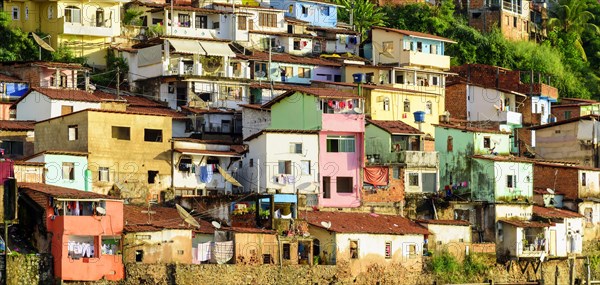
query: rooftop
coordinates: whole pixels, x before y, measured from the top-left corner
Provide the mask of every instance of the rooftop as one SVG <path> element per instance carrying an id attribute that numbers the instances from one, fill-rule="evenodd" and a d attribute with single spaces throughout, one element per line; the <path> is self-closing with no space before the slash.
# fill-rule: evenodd
<path id="1" fill-rule="evenodd" d="M 541 222 L 535 221 L 516 220 L 512 219 L 499 219 L 499 222 L 501 222 L 512 225 L 516 227 L 525 228 L 542 228 L 549 227 L 555 225 L 552 223 Z"/>
<path id="2" fill-rule="evenodd" d="M 468 221 L 460 220 L 430 220 L 418 219 L 414 221 L 421 224 L 429 224 L 442 225 L 461 226 L 470 226 L 470 224 Z"/>
<path id="3" fill-rule="evenodd" d="M 164 229 L 188 229 L 196 232 L 210 234 L 214 234 L 214 228 L 211 223 L 197 218 L 194 219 L 200 224 L 200 228 L 196 228 L 186 223 L 181 217 L 176 208 L 158 206 L 154 205 L 149 208 L 146 206 L 124 205 L 124 232 L 141 232 L 160 231 Z M 154 213 L 148 214 L 147 212 L 149 210 Z"/>
<path id="4" fill-rule="evenodd" d="M 0 82 L 26 82 L 22 80 L 21 80 L 18 78 L 10 76 L 3 74 L 0 73 Z"/>
<path id="5" fill-rule="evenodd" d="M 512 133 L 498 130 L 499 129 L 494 129 L 478 127 L 469 126 L 453 124 L 444 123 L 440 122 L 439 124 L 433 125 L 435 126 L 443 128 L 447 128 L 459 130 L 464 131 L 480 133 L 487 133 L 504 134 L 509 135 Z"/>
<path id="6" fill-rule="evenodd" d="M 546 218 L 580 218 L 584 217 L 584 216 L 576 212 L 561 209 L 555 208 L 550 208 L 533 205 L 533 214 L 539 217 Z"/>
<path id="7" fill-rule="evenodd" d="M 377 29 L 400 34 L 413 37 L 429 39 L 433 39 L 445 42 L 452 43 L 456 43 L 456 42 L 450 39 L 439 36 L 424 33 L 412 31 L 396 29 L 383 27 L 374 26 L 372 29 Z"/>
<path id="8" fill-rule="evenodd" d="M 297 86 L 292 88 L 290 85 L 288 91 L 274 98 L 270 101 L 262 105 L 263 108 L 270 108 L 277 103 L 284 99 L 294 95 L 297 93 L 301 93 L 314 96 L 321 98 L 354 99 L 360 99 L 361 97 L 353 93 L 341 90 L 328 88 L 302 87 Z"/>
<path id="9" fill-rule="evenodd" d="M 38 183 L 26 183 L 18 182 L 18 188 L 26 193 L 35 195 L 43 195 L 47 197 L 59 198 L 68 199 L 116 199 L 112 197 L 92 192 L 86 191 L 82 191 L 73 189 L 50 185 Z"/>
<path id="10" fill-rule="evenodd" d="M 331 66 L 338 67 L 342 65 L 337 62 L 324 59 L 316 57 L 298 56 L 293 55 L 289 54 L 277 53 L 271 53 L 271 60 L 274 62 L 278 62 L 294 64 L 300 64 L 320 66 Z M 253 51 L 251 55 L 236 54 L 236 58 L 241 59 L 259 61 L 269 61 L 269 53 L 260 51 Z"/>
<path id="11" fill-rule="evenodd" d="M 28 121 L 6 120 L 0 120 L 0 130 L 11 131 L 33 131 L 35 126 L 35 121 Z"/>
<path id="12" fill-rule="evenodd" d="M 367 122 L 372 124 L 393 135 L 400 134 L 416 134 L 420 135 L 424 133 L 415 128 L 399 120 L 395 121 L 387 120 L 375 120 L 367 119 Z"/>
<path id="13" fill-rule="evenodd" d="M 553 123 L 546 124 L 532 127 L 528 128 L 531 130 L 536 130 L 548 128 L 553 127 L 559 125 L 571 123 L 584 120 L 590 120 L 595 119 L 596 121 L 600 120 L 600 115 L 599 115 L 589 114 L 591 115 L 582 116 L 560 121 Z"/>
<path id="14" fill-rule="evenodd" d="M 319 133 L 319 130 L 287 130 L 269 129 L 265 129 L 267 130 L 262 130 L 244 139 L 244 141 L 250 141 L 261 136 L 262 135 L 266 133 L 270 133 L 289 134 L 300 134 L 315 135 Z"/>
<path id="15" fill-rule="evenodd" d="M 401 235 L 425 235 L 430 234 L 428 230 L 422 226 L 406 218 L 399 216 L 385 215 L 381 215 L 370 213 L 332 212 L 313 211 L 311 212 L 302 212 L 301 217 L 307 221 L 310 225 L 338 233 L 359 233 L 378 234 Z M 331 222 L 331 227 L 327 229 L 321 223 L 324 222 Z"/>

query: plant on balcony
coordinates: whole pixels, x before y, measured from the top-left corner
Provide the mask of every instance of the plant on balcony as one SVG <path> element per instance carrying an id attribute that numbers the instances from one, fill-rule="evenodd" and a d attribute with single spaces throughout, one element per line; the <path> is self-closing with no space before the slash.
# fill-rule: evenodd
<path id="1" fill-rule="evenodd" d="M 142 19 L 140 19 L 140 17 L 143 13 L 143 11 L 136 9 L 131 8 L 126 10 L 124 15 L 123 18 L 123 24 L 125 25 L 129 25 L 138 26 L 142 25 Z"/>
<path id="2" fill-rule="evenodd" d="M 148 37 L 156 37 L 160 36 L 164 34 L 164 27 L 160 24 L 154 24 L 156 25 L 149 26 L 147 31 Z"/>
<path id="3" fill-rule="evenodd" d="M 200 61 L 202 65 L 204 72 L 209 73 L 214 73 L 218 71 L 221 67 L 222 63 L 222 58 L 217 56 L 205 56 L 201 57 Z"/>

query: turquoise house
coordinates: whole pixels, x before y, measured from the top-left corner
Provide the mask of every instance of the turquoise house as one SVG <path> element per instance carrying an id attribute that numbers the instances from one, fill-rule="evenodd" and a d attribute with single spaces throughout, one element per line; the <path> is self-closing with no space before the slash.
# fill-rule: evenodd
<path id="1" fill-rule="evenodd" d="M 443 124 L 435 126 L 435 149 L 439 153 L 440 169 L 439 173 L 440 179 L 440 190 L 447 192 L 445 193 L 465 198 L 475 198 L 479 196 L 470 197 L 477 188 L 473 184 L 472 178 L 473 162 L 472 156 L 479 155 L 509 156 L 511 148 L 510 139 L 510 133 L 480 128 L 453 125 Z"/>
<path id="2" fill-rule="evenodd" d="M 41 162 L 45 163 L 45 184 L 84 191 L 92 191 L 92 181 L 91 172 L 88 167 L 88 153 L 83 152 L 63 151 L 45 151 L 40 153 L 35 154 L 27 159 L 28 162 Z"/>
<path id="3" fill-rule="evenodd" d="M 499 156 L 489 155 L 477 155 L 472 157 L 472 163 L 471 180 L 473 191 L 471 196 L 473 200 L 500 203 L 533 203 L 533 163 L 518 157 Z"/>

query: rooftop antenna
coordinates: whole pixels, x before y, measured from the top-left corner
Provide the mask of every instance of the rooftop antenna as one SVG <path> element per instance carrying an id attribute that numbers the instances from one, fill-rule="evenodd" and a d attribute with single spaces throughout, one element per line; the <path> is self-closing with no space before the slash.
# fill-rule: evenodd
<path id="1" fill-rule="evenodd" d="M 183 220 L 184 222 L 197 228 L 200 228 L 200 225 L 196 219 L 192 216 L 182 207 L 178 204 L 176 204 L 176 208 L 180 216 Z"/>

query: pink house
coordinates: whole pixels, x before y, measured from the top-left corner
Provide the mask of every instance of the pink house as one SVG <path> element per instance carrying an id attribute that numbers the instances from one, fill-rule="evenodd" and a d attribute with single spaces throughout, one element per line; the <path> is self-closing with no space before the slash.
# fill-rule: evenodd
<path id="1" fill-rule="evenodd" d="M 311 130 L 319 132 L 319 181 L 318 207 L 360 207 L 360 190 L 362 186 L 362 176 L 361 171 L 364 164 L 364 145 L 365 118 L 362 110 L 364 105 L 362 98 L 353 93 L 333 89 L 306 87 L 287 87 L 291 89 L 262 106 L 271 109 L 271 124 L 269 129 L 276 130 Z"/>

